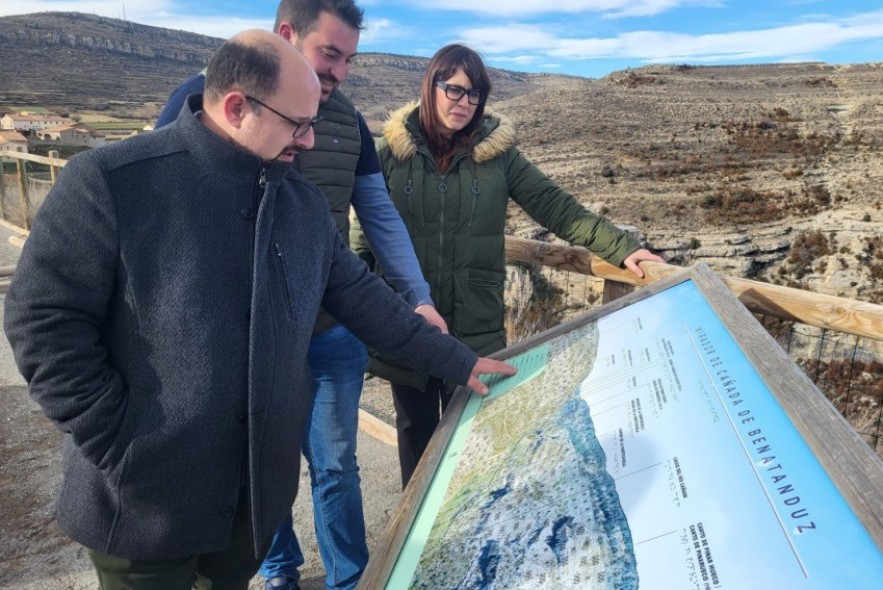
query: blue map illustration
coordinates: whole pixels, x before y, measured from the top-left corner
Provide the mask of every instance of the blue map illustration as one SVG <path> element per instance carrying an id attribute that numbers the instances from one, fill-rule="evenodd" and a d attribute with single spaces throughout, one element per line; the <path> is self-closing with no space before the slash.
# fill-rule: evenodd
<path id="1" fill-rule="evenodd" d="M 638 587 L 636 562 L 629 528 L 613 480 L 605 468 L 606 458 L 595 432 L 587 403 L 580 398 L 578 387 L 593 365 L 597 344 L 597 331 L 591 325 L 565 338 L 557 339 L 546 352 L 549 359 L 541 373 L 534 379 L 484 402 L 474 421 L 416 569 L 410 589 L 568 588 L 633 590 Z"/>

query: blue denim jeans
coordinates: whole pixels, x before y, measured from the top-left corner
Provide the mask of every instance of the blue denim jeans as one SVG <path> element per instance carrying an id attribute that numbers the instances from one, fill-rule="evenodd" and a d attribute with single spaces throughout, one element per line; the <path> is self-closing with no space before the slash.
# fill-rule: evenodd
<path id="1" fill-rule="evenodd" d="M 312 337 L 308 356 L 314 382 L 314 403 L 303 451 L 309 467 L 317 542 L 326 573 L 326 587 L 334 589 L 354 589 L 368 561 L 359 471 L 356 459 L 359 402 L 368 358 L 365 346 L 343 326 L 336 325 Z M 260 570 L 261 577 L 267 579 L 285 574 L 299 580 L 298 567 L 304 563 L 304 557 L 292 527 L 290 514 L 279 528 Z"/>

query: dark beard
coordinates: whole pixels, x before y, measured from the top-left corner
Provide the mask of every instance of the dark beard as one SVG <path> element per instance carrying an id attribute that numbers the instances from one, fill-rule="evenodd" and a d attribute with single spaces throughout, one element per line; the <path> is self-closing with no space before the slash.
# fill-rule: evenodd
<path id="1" fill-rule="evenodd" d="M 321 83 L 330 83 L 333 89 L 337 87 L 341 83 L 334 76 L 327 74 L 322 74 L 317 76 Z"/>

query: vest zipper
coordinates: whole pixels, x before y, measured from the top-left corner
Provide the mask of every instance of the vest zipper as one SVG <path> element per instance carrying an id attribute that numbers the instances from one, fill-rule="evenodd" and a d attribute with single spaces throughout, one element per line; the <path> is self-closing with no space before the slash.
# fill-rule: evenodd
<path id="1" fill-rule="evenodd" d="M 443 245 L 444 245 L 445 219 L 446 189 L 447 191 L 446 175 L 441 175 L 439 180 L 438 189 L 440 196 L 440 222 L 438 247 L 439 249 L 438 259 L 439 265 L 437 292 L 442 293 L 442 284 L 444 252 Z"/>

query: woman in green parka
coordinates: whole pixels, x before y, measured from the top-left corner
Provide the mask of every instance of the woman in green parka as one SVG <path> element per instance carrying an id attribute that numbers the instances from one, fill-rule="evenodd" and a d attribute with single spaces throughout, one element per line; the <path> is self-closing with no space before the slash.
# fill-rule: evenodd
<path id="1" fill-rule="evenodd" d="M 464 45 L 453 44 L 441 48 L 431 60 L 422 81 L 421 100 L 392 113 L 377 149 L 389 192 L 408 229 L 424 276 L 431 287 L 431 295 L 450 332 L 482 356 L 505 348 L 503 289 L 505 273 L 504 232 L 508 202 L 511 198 L 535 220 L 568 242 L 586 247 L 614 265 L 623 265 L 639 276 L 644 276 L 637 263 L 646 260 L 663 261 L 609 222 L 586 209 L 526 159 L 516 147 L 514 126 L 503 116 L 486 112 L 485 105 L 491 86 L 487 71 L 479 55 Z M 373 354 L 370 372 L 390 381 L 394 399 L 403 485 L 407 484 L 438 423 L 440 415 L 451 397 L 444 383 Z M 356 226 L 352 246 L 369 262 L 374 260 Z"/>

